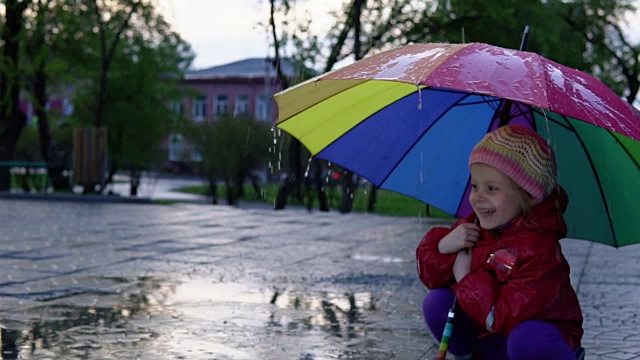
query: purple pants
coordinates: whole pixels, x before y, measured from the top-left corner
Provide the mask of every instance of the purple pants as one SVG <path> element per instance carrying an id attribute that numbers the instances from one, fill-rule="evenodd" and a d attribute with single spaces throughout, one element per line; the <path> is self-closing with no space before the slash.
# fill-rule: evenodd
<path id="1" fill-rule="evenodd" d="M 541 359 L 575 360 L 576 358 L 570 346 L 564 341 L 560 332 L 554 325 L 542 321 L 532 320 L 523 322 L 514 328 L 507 338 L 494 334 L 476 340 L 476 336 L 473 330 L 473 322 L 457 305 L 455 312 L 453 331 L 449 341 L 449 352 L 456 356 L 463 356 L 471 354 L 487 359 L 496 360 L 518 360 Z M 447 319 L 448 312 L 454 300 L 454 295 L 450 288 L 432 289 L 427 295 L 423 303 L 423 314 L 428 327 L 435 338 L 440 342 Z"/>

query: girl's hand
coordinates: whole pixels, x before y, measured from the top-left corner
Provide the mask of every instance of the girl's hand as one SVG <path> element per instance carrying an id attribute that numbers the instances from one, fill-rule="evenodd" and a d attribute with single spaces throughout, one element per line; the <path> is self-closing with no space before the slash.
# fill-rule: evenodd
<path id="1" fill-rule="evenodd" d="M 458 252 L 456 259 L 453 266 L 453 272 L 456 282 L 460 282 L 465 276 L 471 272 L 472 250 L 470 249 L 465 249 Z"/>
<path id="2" fill-rule="evenodd" d="M 458 252 L 463 249 L 469 249 L 473 247 L 478 240 L 480 233 L 480 229 L 478 225 L 470 223 L 464 223 L 459 225 L 447 235 L 441 239 L 438 245 L 438 250 L 440 253 L 447 254 Z"/>

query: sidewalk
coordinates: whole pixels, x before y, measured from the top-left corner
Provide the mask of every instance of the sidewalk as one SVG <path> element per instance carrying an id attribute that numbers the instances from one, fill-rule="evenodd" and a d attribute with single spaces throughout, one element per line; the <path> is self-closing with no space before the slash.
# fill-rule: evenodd
<path id="1" fill-rule="evenodd" d="M 315 359 L 434 359 L 438 347 L 421 320 L 420 305 L 426 291 L 415 274 L 414 250 L 426 230 L 438 222 L 422 218 L 399 218 L 364 214 L 312 213 L 290 209 L 279 211 L 193 204 L 156 205 L 148 204 L 81 203 L 0 199 L 0 217 L 3 227 L 0 237 L 0 314 L 3 354 L 28 359 L 125 359 Z M 564 239 L 563 248 L 572 267 L 572 281 L 578 293 L 585 318 L 584 344 L 588 359 L 640 359 L 640 245 L 616 249 L 584 241 Z"/>
<path id="2" fill-rule="evenodd" d="M 205 196 L 177 192 L 172 190 L 184 187 L 206 185 L 206 181 L 202 178 L 182 176 L 176 176 L 156 174 L 145 174 L 141 180 L 138 192 L 138 197 L 143 198 L 148 198 L 154 200 L 163 200 L 198 203 L 208 203 L 210 200 Z M 107 188 L 114 193 L 123 197 L 129 197 L 130 191 L 129 176 L 119 175 L 115 175 L 114 178 L 115 183 Z"/>

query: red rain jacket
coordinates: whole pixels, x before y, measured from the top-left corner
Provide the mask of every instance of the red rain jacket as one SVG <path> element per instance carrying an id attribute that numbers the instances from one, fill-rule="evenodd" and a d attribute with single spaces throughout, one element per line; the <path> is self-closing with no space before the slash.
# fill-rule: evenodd
<path id="1" fill-rule="evenodd" d="M 476 220 L 475 214 L 459 220 L 451 228 L 435 227 L 429 230 L 420 243 L 416 251 L 418 275 L 428 289 L 451 287 L 457 297 L 459 304 L 467 315 L 476 322 L 480 330 L 477 337 L 482 337 L 492 332 L 506 337 L 515 326 L 527 320 L 540 320 L 553 324 L 559 328 L 565 341 L 574 349 L 579 346 L 583 334 L 581 309 L 575 292 L 570 283 L 570 268 L 561 250 L 559 239 L 566 237 L 567 229 L 562 215 L 566 209 L 568 199 L 564 190 L 560 189 L 536 206 L 523 222 L 521 217 L 513 219 L 509 227 L 499 230 L 481 230 L 480 238 L 473 249 L 471 272 L 456 284 L 452 269 L 456 254 L 440 254 L 437 248 L 439 241 L 459 224 Z M 491 312 L 494 318 L 491 324 Z"/>

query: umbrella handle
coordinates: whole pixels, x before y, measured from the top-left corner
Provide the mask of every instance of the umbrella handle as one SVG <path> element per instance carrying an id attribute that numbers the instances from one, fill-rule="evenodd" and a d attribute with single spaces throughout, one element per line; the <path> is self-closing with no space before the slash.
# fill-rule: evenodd
<path id="1" fill-rule="evenodd" d="M 446 356 L 449 344 L 449 340 L 451 336 L 453 328 L 453 321 L 455 316 L 454 309 L 456 305 L 457 299 L 455 296 L 453 303 L 448 313 L 447 322 L 446 322 L 439 348 L 436 358 L 436 360 L 444 360 Z"/>

